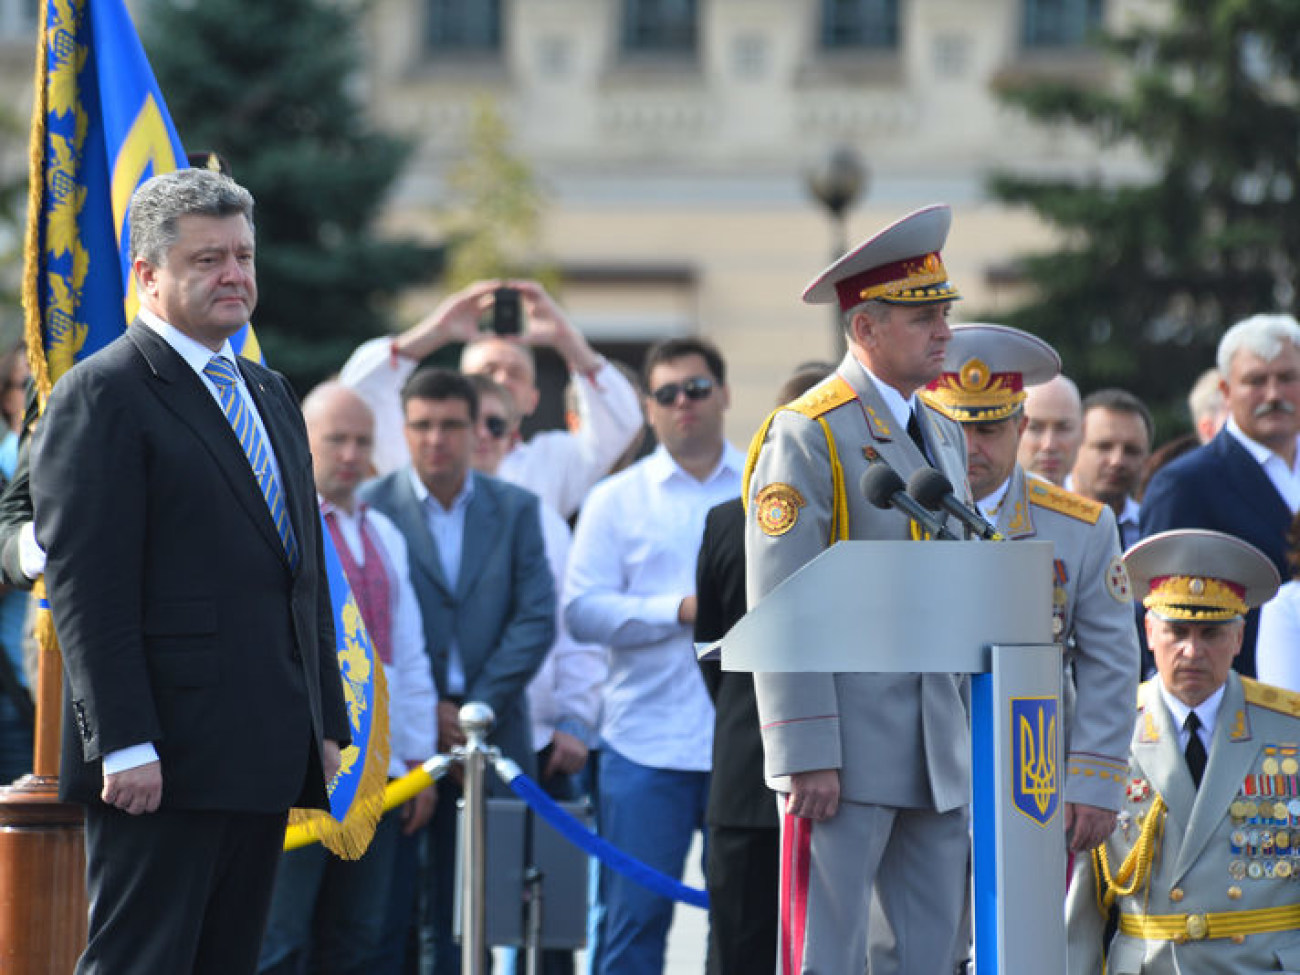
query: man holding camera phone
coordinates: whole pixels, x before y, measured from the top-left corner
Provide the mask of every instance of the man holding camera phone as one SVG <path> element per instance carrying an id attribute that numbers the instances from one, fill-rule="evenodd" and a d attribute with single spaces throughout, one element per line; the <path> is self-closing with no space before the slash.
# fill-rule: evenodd
<path id="1" fill-rule="evenodd" d="M 580 432 L 544 431 L 514 445 L 503 460 L 497 475 L 536 493 L 566 519 L 574 514 L 591 486 L 604 475 L 644 425 L 637 392 L 619 371 L 594 351 L 539 282 L 483 280 L 448 296 L 427 316 L 401 335 L 372 340 L 359 347 L 344 366 L 339 378 L 365 398 L 376 414 L 375 465 L 381 475 L 406 462 L 399 391 L 418 363 L 448 344 L 465 343 L 459 366 L 465 374 L 484 374 L 509 389 L 523 418 L 535 412 L 539 399 L 532 348 L 550 346 L 564 359 L 578 393 Z M 480 330 L 486 314 L 492 330 Z"/>

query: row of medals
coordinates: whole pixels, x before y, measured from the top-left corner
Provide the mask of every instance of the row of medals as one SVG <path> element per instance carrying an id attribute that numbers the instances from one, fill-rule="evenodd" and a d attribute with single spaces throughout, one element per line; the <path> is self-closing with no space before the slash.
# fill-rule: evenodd
<path id="1" fill-rule="evenodd" d="M 1300 803 L 1300 798 L 1292 798 L 1288 801 L 1248 794 L 1245 783 L 1228 809 L 1234 827 L 1229 839 L 1230 859 L 1227 870 L 1233 879 L 1300 879 Z M 1298 769 L 1296 759 L 1288 757 L 1280 762 L 1269 756 L 1261 765 L 1263 776 L 1295 775 Z"/>

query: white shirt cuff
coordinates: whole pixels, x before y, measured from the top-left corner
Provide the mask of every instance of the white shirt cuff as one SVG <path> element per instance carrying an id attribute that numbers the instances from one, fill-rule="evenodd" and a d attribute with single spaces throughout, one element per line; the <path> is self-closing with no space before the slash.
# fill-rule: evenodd
<path id="1" fill-rule="evenodd" d="M 115 774 L 159 760 L 154 746 L 150 741 L 140 744 L 109 752 L 103 756 L 102 764 L 104 775 Z"/>
<path id="2" fill-rule="evenodd" d="M 35 580 L 44 573 L 46 561 L 46 554 L 37 541 L 35 535 L 34 522 L 28 521 L 21 526 L 18 537 L 20 566 L 24 574 L 31 580 Z"/>

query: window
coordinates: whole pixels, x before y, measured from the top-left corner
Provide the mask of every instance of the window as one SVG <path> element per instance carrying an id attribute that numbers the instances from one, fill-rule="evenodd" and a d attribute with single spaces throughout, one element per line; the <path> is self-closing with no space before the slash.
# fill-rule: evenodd
<path id="1" fill-rule="evenodd" d="M 1030 48 L 1054 48 L 1082 46 L 1088 42 L 1093 34 L 1100 30 L 1103 22 L 1103 0 L 1024 0 L 1023 21 L 1023 44 Z"/>
<path id="2" fill-rule="evenodd" d="M 426 37 L 428 48 L 437 51 L 451 53 L 493 53 L 501 50 L 501 31 L 500 0 L 428 0 Z"/>
<path id="3" fill-rule="evenodd" d="M 768 45 L 766 36 L 758 33 L 739 34 L 734 40 L 732 48 L 732 58 L 734 71 L 737 77 L 752 80 L 761 79 L 767 75 L 768 61 Z"/>
<path id="4" fill-rule="evenodd" d="M 897 47 L 899 34 L 898 0 L 822 0 L 822 17 L 820 41 L 823 50 L 842 50 L 866 48 L 891 49 Z"/>
<path id="5" fill-rule="evenodd" d="M 697 42 L 697 0 L 623 0 L 623 50 L 630 52 L 695 54 Z"/>

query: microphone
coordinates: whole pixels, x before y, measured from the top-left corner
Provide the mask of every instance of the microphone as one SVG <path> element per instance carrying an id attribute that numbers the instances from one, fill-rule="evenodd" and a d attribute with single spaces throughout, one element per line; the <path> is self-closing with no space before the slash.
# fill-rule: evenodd
<path id="1" fill-rule="evenodd" d="M 1006 540 L 981 514 L 965 504 L 955 496 L 951 482 L 942 472 L 930 467 L 923 467 L 913 472 L 908 481 L 906 490 L 909 496 L 928 510 L 937 511 L 941 509 L 956 518 L 972 534 L 984 540 Z"/>
<path id="2" fill-rule="evenodd" d="M 955 536 L 935 517 L 906 493 L 906 487 L 900 475 L 884 461 L 877 461 L 867 468 L 860 480 L 860 489 L 869 502 L 880 509 L 896 508 L 905 513 L 933 537 L 946 540 L 956 540 Z"/>

